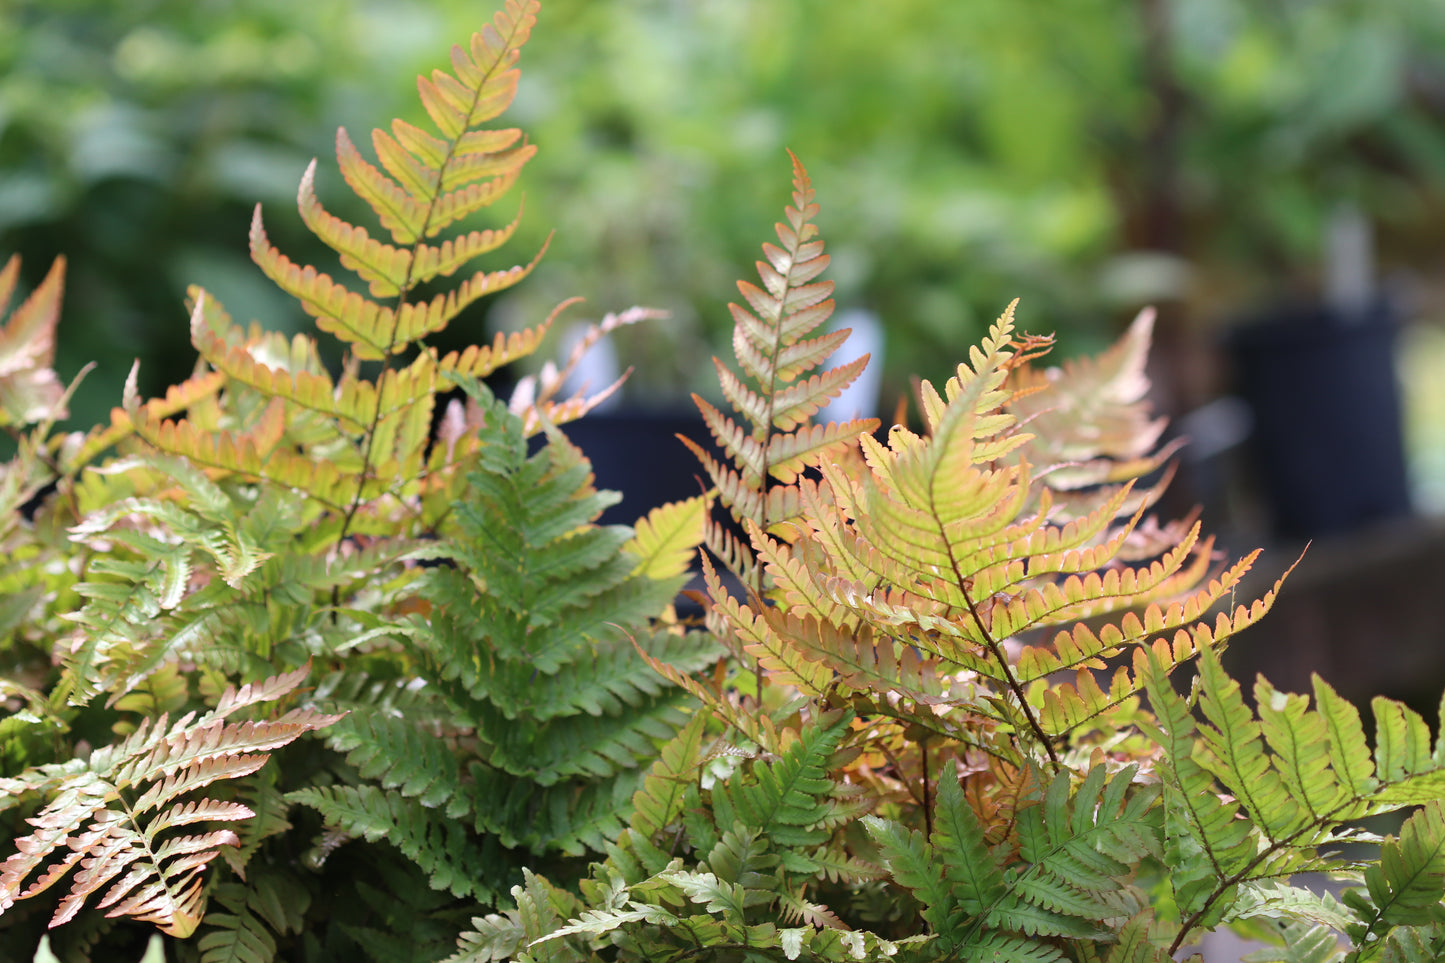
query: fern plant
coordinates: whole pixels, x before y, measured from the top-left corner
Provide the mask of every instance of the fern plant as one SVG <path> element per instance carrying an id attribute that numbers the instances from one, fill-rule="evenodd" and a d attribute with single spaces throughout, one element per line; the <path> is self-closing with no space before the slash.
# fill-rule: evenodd
<path id="1" fill-rule="evenodd" d="M 558 313 L 523 331 L 445 355 L 428 342 L 480 298 L 518 283 L 535 266 L 478 267 L 513 236 L 517 218 L 474 229 L 462 222 L 502 203 L 535 150 L 518 129 L 491 126 L 516 96 L 519 57 L 540 5 L 514 0 L 418 88 L 433 130 L 400 121 L 373 133 L 374 163 L 341 130 L 336 151 L 344 182 L 376 212 L 385 240 L 323 208 L 314 162 L 300 179 L 300 218 L 366 287 L 290 260 L 269 240 L 258 207 L 249 238 L 256 265 L 314 319 L 316 332 L 290 338 L 236 325 L 208 292 L 190 291 L 190 337 L 201 357 L 194 376 L 154 400 L 137 397 L 134 374 L 109 424 L 84 435 L 53 435 L 66 396 L 50 365 L 63 266 L 20 307 L 3 333 L 0 407 L 21 448 L 5 471 L 7 549 L 3 744 L 9 818 L 99 820 L 89 835 L 69 834 L 84 885 L 46 917 L 24 900 L 0 910 L 5 945 L 33 945 L 46 921 L 59 926 L 51 948 L 72 960 L 121 945 L 132 931 L 78 915 L 83 895 L 105 884 L 114 849 L 133 860 L 130 837 L 100 833 L 118 799 L 130 805 L 157 772 L 98 770 L 106 788 L 81 796 L 55 773 L 96 744 L 92 765 L 126 764 L 153 741 L 186 737 L 168 718 L 214 719 L 230 689 L 315 666 L 304 709 L 327 742 L 292 746 L 277 771 L 231 762 L 235 783 L 194 811 L 152 819 L 233 823 L 188 843 L 195 853 L 156 852 L 147 857 L 175 905 L 165 910 L 115 895 L 122 916 L 154 922 L 187 941 L 174 952 L 199 961 L 345 958 L 428 959 L 453 938 L 469 899 L 496 900 L 524 862 L 563 866 L 620 832 L 639 773 L 683 720 L 670 686 L 646 672 L 632 639 L 651 655 L 701 669 L 716 656 L 660 622 L 702 533 L 702 499 L 657 512 L 633 531 L 592 525 L 606 498 L 590 489 L 590 468 L 554 427 L 583 414 L 616 387 L 566 397 L 558 392 L 583 351 L 610 330 L 656 316 L 636 308 L 592 325 L 570 357 L 523 381 L 507 406 L 490 398 L 478 380 L 535 350 Z M 22 850 L 41 860 L 69 831 L 31 842 L 15 824 Z M 345 352 L 338 371 L 325 365 L 318 336 L 334 338 Z M 510 689 L 533 669 L 547 682 L 521 702 Z M 527 738 L 566 739 L 548 759 L 532 758 Z M 477 396 L 436 410 L 459 383 Z M 408 892 L 407 914 L 382 898 L 386 889 Z M 49 896 L 43 884 L 22 890 L 39 908 Z M 7 301 L 18 273 L 13 263 L 0 277 Z M 499 659 L 509 667 L 494 679 L 478 673 Z M 21 888 L 26 861 L 5 882 Z M 177 768 L 161 751 L 148 765 Z M 208 895 L 220 910 L 201 921 Z M 528 436 L 548 439 L 528 456 Z M 503 561 L 496 540 L 518 549 Z"/>
<path id="2" fill-rule="evenodd" d="M 1317 678 L 1314 703 L 1258 683 L 1252 711 L 1219 661 L 1227 643 L 1268 611 L 1280 583 L 1258 601 L 1237 604 L 1234 593 L 1258 554 L 1221 566 L 1197 522 L 1160 524 L 1147 515 L 1168 477 L 1143 484 L 1170 456 L 1143 402 L 1150 319 L 1143 316 L 1112 350 L 1058 370 L 1037 370 L 1050 341 L 1016 333 L 1012 305 L 944 387 L 919 386 L 920 433 L 896 424 L 883 442 L 850 426 L 851 438 L 823 450 L 764 489 L 763 426 L 750 435 L 703 407 L 733 465 L 703 462 L 749 541 L 709 543 L 742 580 L 728 582 L 704 559 L 712 630 L 753 668 L 718 686 L 652 658 L 653 667 L 692 692 L 714 721 L 696 720 L 666 749 L 636 797 L 633 821 L 574 895 L 535 875 L 513 891 L 517 909 L 476 918 L 451 960 L 641 960 L 690 958 L 1011 960 L 1023 963 L 1164 963 L 1219 925 L 1239 925 L 1279 947 L 1251 960 L 1424 960 L 1440 947 L 1445 839 L 1439 827 L 1445 741 L 1404 705 L 1377 698 L 1373 750 L 1355 709 Z M 794 290 L 770 244 L 772 313 L 734 308 L 739 359 L 768 337 L 784 352 L 796 342 L 783 310 Z M 827 395 L 828 378 L 746 394 L 720 364 L 725 393 L 756 427 L 760 412 Z M 779 237 L 812 236 L 811 186 L 795 158 L 793 203 Z M 1377 839 L 1356 828 L 1358 819 L 1420 806 L 1395 839 Z M 1291 876 L 1327 871 L 1348 881 L 1342 901 L 1291 884 Z M 1328 850 L 1344 843 L 1380 843 L 1380 859 L 1341 858 Z M 820 302 L 815 272 L 804 271 L 796 303 Z M 845 429 L 803 428 L 798 437 L 834 438 Z M 787 812 L 795 822 L 767 826 L 759 814 Z"/>
<path id="3" fill-rule="evenodd" d="M 433 129 L 398 122 L 372 136 L 373 164 L 343 131 L 336 142 L 343 180 L 374 209 L 387 241 L 324 210 L 314 163 L 301 178 L 299 214 L 367 291 L 288 258 L 269 241 L 258 211 L 250 236 L 254 260 L 345 352 L 331 370 L 314 335 L 285 338 L 234 324 L 212 296 L 192 290 L 189 333 L 201 356 L 194 376 L 154 400 L 129 387 L 109 423 L 87 434 L 55 434 L 68 392 L 51 368 L 63 264 L 0 326 L 0 425 L 16 442 L 1 475 L 0 818 L 16 844 L 0 871 L 0 947 L 30 959 L 45 930 L 62 960 L 131 959 L 157 926 L 177 961 L 397 961 L 781 959 L 1164 963 L 1215 927 L 1236 926 L 1272 945 L 1250 959 L 1320 963 L 1437 960 L 1445 945 L 1445 738 L 1403 704 L 1375 699 L 1372 743 L 1359 712 L 1318 679 L 1311 698 L 1256 684 L 1252 708 L 1220 662 L 1225 646 L 1267 612 L 1280 585 L 1248 604 L 1234 598 L 1257 555 L 1223 564 L 1196 520 L 1160 522 L 1151 515 L 1173 454 L 1145 403 L 1148 316 L 1099 357 L 1043 370 L 1051 340 L 1018 332 L 1012 305 L 944 385 L 919 384 L 916 425 L 816 424 L 815 416 L 867 363 L 825 367 L 847 332 L 817 334 L 833 309 L 812 181 L 794 157 L 792 201 L 733 312 L 738 373 L 716 364 L 731 414 L 698 400 L 723 457 L 697 452 L 713 490 L 623 527 L 596 524 L 613 495 L 595 490 L 587 459 L 557 428 L 607 394 L 560 396 L 574 353 L 498 400 L 481 379 L 536 349 L 550 322 L 445 355 L 430 340 L 480 297 L 518 282 L 535 266 L 476 267 L 511 238 L 516 220 L 473 229 L 458 222 L 502 201 L 535 150 L 518 130 L 487 127 L 511 104 L 538 3 L 514 0 L 418 88 Z M 706 630 L 678 619 L 670 601 L 691 574 L 701 575 Z M 1372 837 L 1358 821 L 1405 810 L 1397 837 Z M 577 351 L 616 327 L 652 316 L 634 309 L 594 325 Z M 1302 873 L 1339 876 L 1339 897 L 1299 887 Z M 0 272 L 0 312 L 15 294 L 15 262 Z"/>

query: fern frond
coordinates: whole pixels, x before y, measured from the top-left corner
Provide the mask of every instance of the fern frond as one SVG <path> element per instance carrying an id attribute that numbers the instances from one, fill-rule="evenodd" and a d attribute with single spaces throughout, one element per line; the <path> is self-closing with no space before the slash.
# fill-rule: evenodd
<path id="1" fill-rule="evenodd" d="M 277 950 L 276 941 L 265 925 L 245 905 L 239 905 L 230 912 L 214 910 L 206 915 L 207 931 L 196 941 L 202 963 L 273 963 Z"/>
<path id="2" fill-rule="evenodd" d="M 1123 482 L 1117 467 L 1130 465 L 1127 477 L 1139 477 L 1152 471 L 1157 459 L 1150 457 L 1164 429 L 1165 419 L 1150 417 L 1145 401 L 1149 386 L 1145 368 L 1155 314 L 1147 309 L 1139 314 L 1122 338 L 1102 354 L 1068 361 L 1061 368 L 1044 371 L 1028 366 L 1013 368 L 1010 385 L 1015 394 L 1009 408 L 1030 426 L 1032 437 L 1025 450 L 1027 460 L 1040 466 L 1069 465 L 1070 471 L 1049 476 L 1051 485 L 1071 489 L 1104 482 Z"/>
<path id="3" fill-rule="evenodd" d="M 110 916 L 127 916 L 157 925 L 164 932 L 183 938 L 194 931 L 204 912 L 203 868 L 225 848 L 240 842 L 230 829 L 181 836 L 168 831 L 198 822 L 249 820 L 255 813 L 242 803 L 183 797 L 216 781 L 250 775 L 266 763 L 270 753 L 308 731 L 324 727 L 340 718 L 297 708 L 273 721 L 226 723 L 226 717 L 245 707 L 289 695 L 305 674 L 305 669 L 225 692 L 215 710 L 197 718 L 187 715 L 168 726 L 164 714 L 119 744 L 95 751 L 85 769 L 67 776 L 54 786 L 54 799 L 29 821 L 36 831 L 16 841 L 18 852 L 7 859 L 0 874 L 0 912 L 49 888 L 73 870 L 74 876 L 50 923 L 53 928 L 74 917 L 88 897 L 104 889 L 98 904 Z M 27 879 L 51 857 L 64 850 L 64 856 L 22 891 Z M 38 785 L 54 785 L 43 772 L 17 780 L 22 786 L 36 776 Z"/>
<path id="4" fill-rule="evenodd" d="M 437 69 L 430 79 L 418 77 L 418 90 L 424 107 L 442 135 L 440 140 L 408 124 L 394 127 L 395 136 L 380 131 L 373 138 L 386 174 L 364 160 L 343 131 L 338 136 L 338 156 L 349 186 L 371 205 L 398 245 L 410 245 L 422 238 L 434 236 L 450 224 L 485 205 L 504 192 L 536 148 L 514 145 L 517 138 L 511 131 L 473 131 L 476 126 L 495 118 L 507 109 L 515 95 L 519 73 L 515 68 L 521 46 L 528 40 L 539 4 L 532 0 L 509 0 L 507 7 L 464 48 L 452 48 L 452 75 Z"/>
<path id="5" fill-rule="evenodd" d="M 831 806 L 832 781 L 828 777 L 829 759 L 848 730 L 852 718 L 850 713 L 837 713 L 821 718 L 818 726 L 806 729 L 778 761 L 754 767 L 751 780 L 740 771 L 726 783 L 725 792 L 736 807 L 737 816 L 745 825 L 778 844 L 796 846 L 822 844 L 827 834 L 815 828 L 827 819 Z"/>
<path id="6" fill-rule="evenodd" d="M 1165 859 L 1176 873 L 1172 883 L 1182 913 L 1200 912 L 1218 879 L 1230 879 L 1246 870 L 1258 852 L 1247 820 L 1242 818 L 1240 802 L 1216 792 L 1211 775 L 1192 756 L 1198 730 L 1187 703 L 1175 692 L 1168 679 L 1167 668 L 1158 657 L 1151 657 L 1144 673 L 1151 706 L 1157 718 L 1157 727 L 1146 723 L 1145 730 L 1164 750 L 1159 766 L 1165 789 L 1166 839 L 1171 843 Z"/>
<path id="7" fill-rule="evenodd" d="M 1341 958 L 1338 935 L 1328 927 L 1307 923 L 1292 923 L 1280 928 L 1280 945 L 1256 951 L 1242 958 L 1245 963 L 1334 963 Z"/>
<path id="8" fill-rule="evenodd" d="M 408 247 L 400 247 L 374 240 L 365 229 L 351 224 L 327 212 L 315 195 L 315 163 L 314 159 L 304 173 L 298 193 L 298 204 L 303 221 L 312 232 L 339 253 L 342 264 L 368 281 L 372 298 L 394 297 L 411 284 L 426 283 L 438 277 L 450 277 L 471 261 L 502 246 L 511 238 L 520 222 L 521 212 L 505 228 L 468 232 L 435 245 L 416 243 Z M 445 154 L 428 155 L 428 163 L 440 168 L 446 161 Z M 355 149 L 346 138 L 340 148 L 344 156 L 355 155 Z M 392 127 L 410 127 L 397 119 Z M 520 131 L 479 133 L 509 133 L 520 136 Z"/>
<path id="9" fill-rule="evenodd" d="M 497 896 L 487 881 L 499 879 L 502 855 L 494 840 L 470 838 L 458 821 L 413 799 L 390 793 L 372 785 L 305 788 L 287 794 L 287 800 L 317 809 L 329 825 L 370 841 L 384 840 L 394 846 L 427 874 L 431 887 L 491 903 Z"/>
<path id="10" fill-rule="evenodd" d="M 330 747 L 347 754 L 347 760 L 363 779 L 378 783 L 383 790 L 395 791 L 428 807 L 446 805 L 445 811 L 450 818 L 458 818 L 466 814 L 466 798 L 460 794 L 461 770 L 453 750 L 440 738 L 419 728 L 417 722 L 386 711 L 352 709 L 346 718 L 329 728 L 326 739 Z"/>
<path id="11" fill-rule="evenodd" d="M 541 877 L 524 870 L 524 883 L 511 891 L 517 907 L 505 913 L 472 919 L 473 930 L 462 933 L 458 940 L 459 951 L 442 963 L 488 963 L 513 957 L 524 946 L 529 956 L 538 963 L 582 963 L 587 957 L 567 939 L 542 941 L 578 915 L 581 909 L 578 898 L 564 889 L 553 886 Z"/>
<path id="12" fill-rule="evenodd" d="M 737 284 L 747 306 L 729 305 L 735 321 L 733 345 L 737 362 L 752 385 L 735 375 L 715 359 L 725 396 L 751 427 L 745 428 L 697 395 L 693 397 L 713 437 L 738 471 L 709 457 L 695 444 L 689 444 L 722 495 L 721 501 L 738 521 L 750 521 L 764 532 L 796 513 L 779 505 L 772 492 L 794 487 L 804 469 L 817 467 L 878 424 L 873 420 L 856 420 L 843 424 L 813 425 L 810 418 L 858 376 L 867 358 L 798 380 L 819 365 L 848 337 L 846 331 L 809 337 L 833 313 L 832 282 L 816 281 L 829 260 L 813 220 L 818 210 L 808 172 L 793 156 L 793 204 L 785 209 L 785 222 L 774 225 L 780 245 L 763 244 L 764 260 L 756 263 L 762 287 L 744 280 Z M 729 540 L 713 525 L 707 543 L 721 550 L 720 558 L 735 575 L 747 574 L 750 586 L 758 574 L 747 545 Z"/>

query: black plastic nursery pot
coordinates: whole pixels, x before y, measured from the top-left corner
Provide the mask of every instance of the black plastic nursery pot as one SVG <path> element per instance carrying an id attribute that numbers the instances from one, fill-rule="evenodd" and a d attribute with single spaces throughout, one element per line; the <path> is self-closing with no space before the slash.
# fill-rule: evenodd
<path id="1" fill-rule="evenodd" d="M 623 500 L 607 509 L 600 520 L 601 524 L 632 524 L 654 507 L 702 494 L 712 485 L 696 456 L 677 437 L 678 433 L 689 437 L 717 457 L 721 456 L 703 420 L 690 400 L 678 402 L 676 409 L 626 409 L 595 411 L 561 428 L 571 441 L 580 447 L 592 463 L 596 487 L 621 492 Z"/>
<path id="2" fill-rule="evenodd" d="M 1294 305 L 1250 321 L 1233 330 L 1227 340 L 1236 373 L 1236 390 L 1251 407 L 1254 418 L 1251 446 L 1277 533 L 1291 538 L 1347 533 L 1377 521 L 1411 514 L 1401 424 L 1401 405 L 1394 360 L 1398 314 L 1383 301 L 1366 311 L 1347 315 L 1320 305 Z"/>

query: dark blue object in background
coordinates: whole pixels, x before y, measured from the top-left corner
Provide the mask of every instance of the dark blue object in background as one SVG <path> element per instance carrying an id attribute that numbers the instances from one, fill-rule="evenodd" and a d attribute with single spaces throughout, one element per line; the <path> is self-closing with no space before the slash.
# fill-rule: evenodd
<path id="1" fill-rule="evenodd" d="M 1254 411 L 1254 430 L 1251 445 L 1278 534 L 1293 538 L 1347 533 L 1377 521 L 1411 514 L 1401 427 L 1401 403 L 1394 362 L 1397 316 L 1382 302 L 1370 310 L 1350 317 L 1319 305 L 1290 306 L 1240 326 L 1227 339 L 1236 371 L 1236 389 Z"/>
<path id="2" fill-rule="evenodd" d="M 677 411 L 618 410 L 596 411 L 560 427 L 570 440 L 581 448 L 592 464 L 598 489 L 609 489 L 622 493 L 623 501 L 608 508 L 599 520 L 601 524 L 633 524 L 654 507 L 703 494 L 712 484 L 697 458 L 675 435 L 686 435 L 718 458 L 722 457 L 701 417 L 689 402 L 680 402 Z"/>

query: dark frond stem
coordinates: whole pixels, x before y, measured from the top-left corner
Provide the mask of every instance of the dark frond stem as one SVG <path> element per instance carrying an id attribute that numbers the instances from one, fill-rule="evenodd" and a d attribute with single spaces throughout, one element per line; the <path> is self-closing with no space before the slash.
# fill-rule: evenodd
<path id="1" fill-rule="evenodd" d="M 950 561 L 958 585 L 972 617 L 979 630 L 990 653 L 999 665 L 1008 685 L 1019 702 L 1020 708 L 1036 738 L 1043 745 L 1055 773 L 1060 771 L 1061 765 L 1051 740 L 1042 728 L 1027 700 L 1021 685 L 1016 678 L 1007 657 L 984 623 L 959 570 L 950 545 L 948 549 Z"/>

